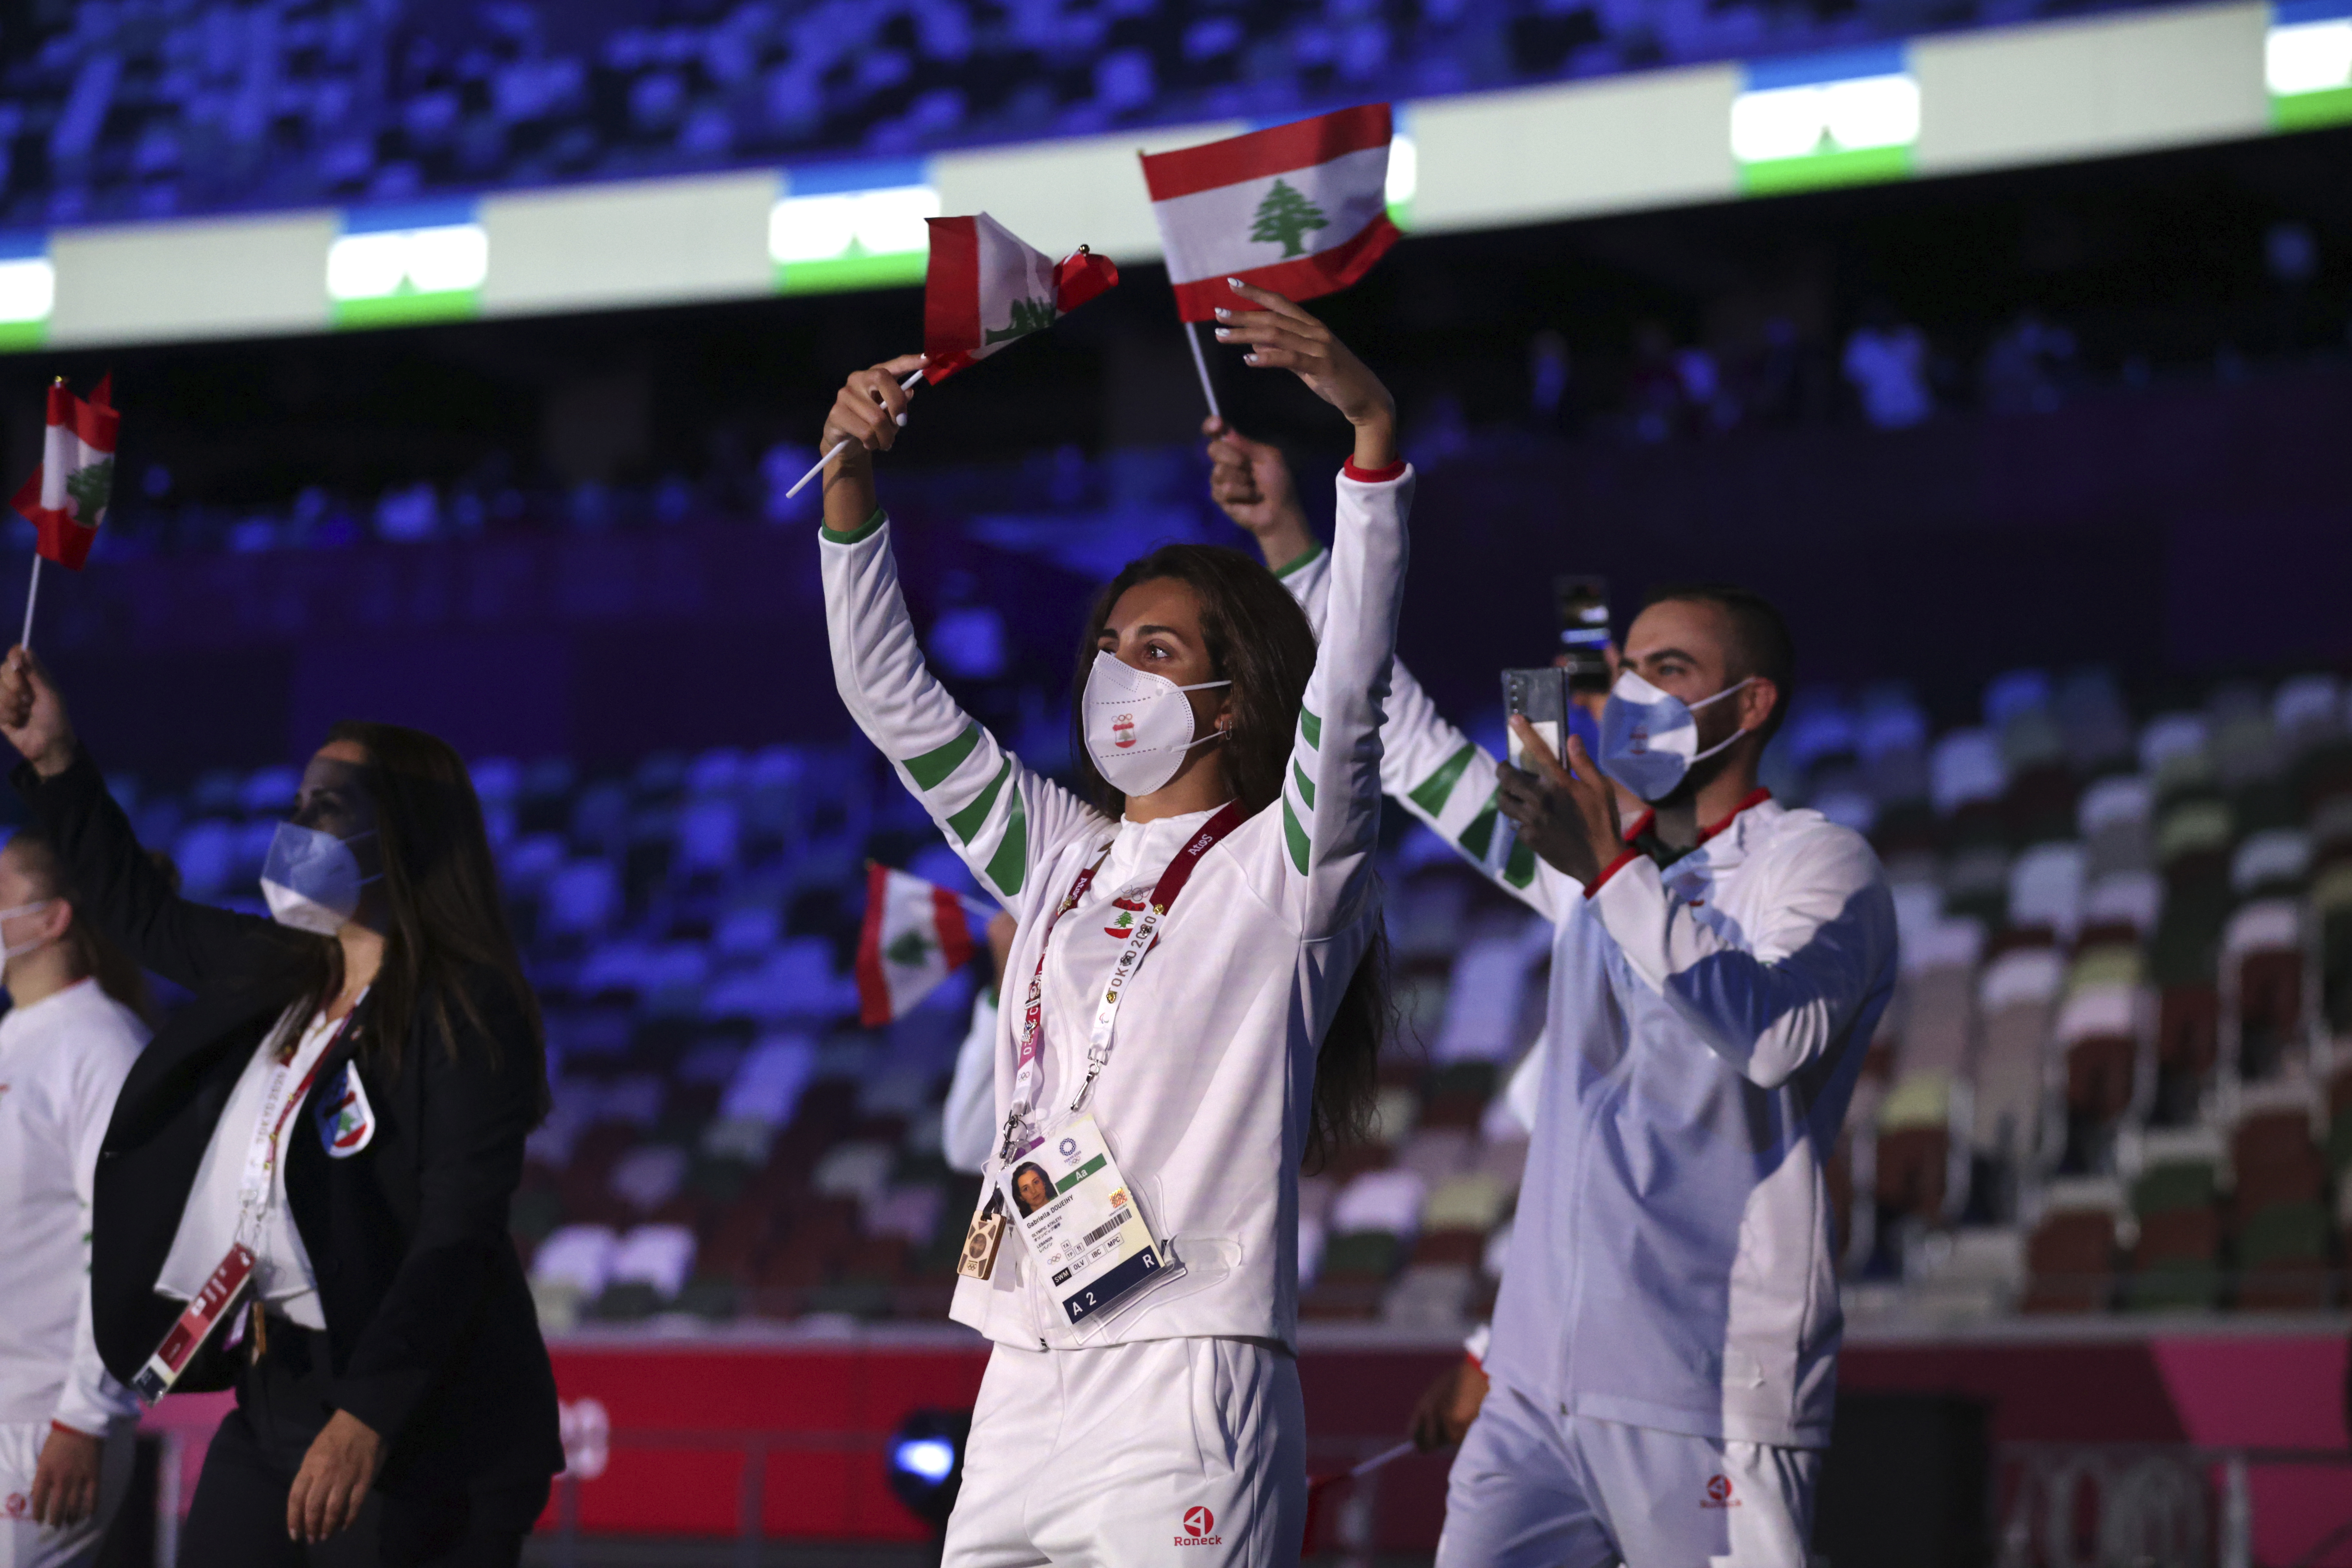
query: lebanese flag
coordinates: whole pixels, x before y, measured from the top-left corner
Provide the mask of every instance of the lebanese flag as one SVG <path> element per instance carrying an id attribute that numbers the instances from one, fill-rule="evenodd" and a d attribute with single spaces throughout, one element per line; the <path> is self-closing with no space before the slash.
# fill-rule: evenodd
<path id="1" fill-rule="evenodd" d="M 1401 236 L 1387 216 L 1386 180 L 1392 126 L 1388 104 L 1367 105 L 1177 152 L 1140 156 L 1181 321 L 1210 321 L 1216 308 L 1257 309 L 1225 286 L 1231 277 L 1298 300 L 1346 288 L 1363 275 Z"/>
<path id="2" fill-rule="evenodd" d="M 952 890 L 869 861 L 866 907 L 856 963 L 862 1026 L 878 1027 L 904 1016 L 978 951 L 977 921 L 986 917 Z"/>
<path id="3" fill-rule="evenodd" d="M 925 377 L 931 384 L 1024 336 L 1051 326 L 1057 318 L 1118 284 L 1114 263 L 1083 247 L 1058 263 L 1024 243 L 985 213 L 971 216 L 930 218 L 924 323 Z"/>
<path id="4" fill-rule="evenodd" d="M 120 416 L 110 405 L 110 375 L 101 379 L 87 403 L 72 395 L 59 380 L 48 388 L 44 460 L 13 499 L 15 509 L 37 527 L 37 554 L 76 571 L 84 565 L 110 500 Z"/>

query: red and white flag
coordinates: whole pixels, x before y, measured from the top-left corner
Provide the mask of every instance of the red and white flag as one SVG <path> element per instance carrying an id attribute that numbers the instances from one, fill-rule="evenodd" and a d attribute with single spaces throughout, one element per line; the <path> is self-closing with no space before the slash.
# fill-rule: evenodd
<path id="1" fill-rule="evenodd" d="M 924 336 L 925 378 L 932 384 L 1024 337 L 1051 326 L 1057 318 L 1117 284 L 1118 273 L 1111 261 L 1083 247 L 1057 263 L 1026 244 L 983 212 L 974 216 L 929 218 L 930 245 L 926 280 Z"/>
<path id="2" fill-rule="evenodd" d="M 1386 182 L 1392 128 L 1388 104 L 1360 107 L 1192 148 L 1140 157 L 1181 321 L 1210 321 L 1216 308 L 1255 309 L 1225 286 L 1232 277 L 1298 300 L 1341 289 L 1360 279 L 1401 236 L 1387 216 Z"/>
<path id="3" fill-rule="evenodd" d="M 108 507 L 114 476 L 119 413 L 110 405 L 110 376 L 102 379 L 87 402 L 75 396 L 58 381 L 48 389 L 44 460 L 13 499 L 15 508 L 37 526 L 38 555 L 77 571 L 83 566 Z"/>
<path id="4" fill-rule="evenodd" d="M 906 1014 L 978 952 L 986 913 L 950 889 L 869 861 L 866 907 L 856 963 L 862 1026 L 879 1027 Z"/>

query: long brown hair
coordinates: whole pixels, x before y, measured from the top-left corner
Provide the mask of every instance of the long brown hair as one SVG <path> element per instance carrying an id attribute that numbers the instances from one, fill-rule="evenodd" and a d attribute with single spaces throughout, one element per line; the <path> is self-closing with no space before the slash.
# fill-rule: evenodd
<path id="1" fill-rule="evenodd" d="M 81 901 L 55 848 L 37 827 L 21 828 L 8 839 L 6 848 L 18 854 L 20 868 L 47 899 L 66 902 L 73 915 L 63 938 L 79 977 L 95 979 L 104 994 L 139 1016 L 152 1029 L 159 1021 L 152 993 L 143 971 L 95 921 L 83 919 Z M 167 858 L 155 854 L 150 856 L 170 882 L 177 884 L 177 871 Z"/>
<path id="2" fill-rule="evenodd" d="M 550 1100 L 544 1083 L 543 1026 L 535 994 L 528 984 L 506 916 L 479 803 L 464 763 L 454 748 L 428 732 L 395 725 L 347 720 L 331 726 L 329 741 L 354 742 L 367 753 L 368 764 L 358 771 L 374 814 L 387 925 L 383 965 L 373 984 L 361 1049 L 394 1069 L 421 1009 L 455 1061 L 460 1017 L 498 1048 L 478 990 L 485 975 L 504 992 L 524 1023 L 530 1050 L 541 1060 L 541 1110 Z M 313 1014 L 341 990 L 341 944 L 329 939 L 320 943 L 321 964 L 310 981 L 303 1016 Z"/>
<path id="3" fill-rule="evenodd" d="M 1317 658 L 1316 638 L 1305 614 L 1290 593 L 1262 564 L 1232 549 L 1171 543 L 1129 563 L 1097 594 L 1079 649 L 1073 691 L 1073 753 L 1082 791 L 1109 816 L 1122 816 L 1127 797 L 1100 775 L 1086 746 L 1084 691 L 1102 633 L 1120 595 L 1141 583 L 1165 578 L 1192 588 L 1200 610 L 1202 637 L 1215 679 L 1230 679 L 1231 729 L 1223 747 L 1225 771 L 1245 814 L 1253 816 L 1278 801 L 1307 682 Z M 1306 1152 L 1310 1167 L 1368 1134 L 1378 1085 L 1379 1058 L 1396 1021 L 1389 986 L 1389 950 L 1383 921 L 1376 918 L 1369 944 L 1339 1003 L 1318 1051 Z"/>

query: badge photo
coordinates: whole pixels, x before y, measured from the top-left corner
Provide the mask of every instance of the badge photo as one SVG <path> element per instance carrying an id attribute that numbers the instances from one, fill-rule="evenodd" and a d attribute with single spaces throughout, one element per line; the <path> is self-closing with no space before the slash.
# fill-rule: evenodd
<path id="1" fill-rule="evenodd" d="M 322 1145 L 330 1158 L 342 1159 L 353 1156 L 370 1146 L 377 1121 L 357 1069 L 348 1062 L 320 1090 L 312 1107 Z"/>

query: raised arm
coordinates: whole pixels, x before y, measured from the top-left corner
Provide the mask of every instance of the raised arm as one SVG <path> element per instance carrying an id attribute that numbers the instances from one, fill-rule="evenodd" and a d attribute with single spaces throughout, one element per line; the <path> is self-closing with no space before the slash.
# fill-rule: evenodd
<path id="1" fill-rule="evenodd" d="M 92 919 L 144 967 L 192 991 L 217 981 L 250 978 L 257 965 L 316 940 L 268 921 L 180 898 L 161 868 L 141 848 L 135 832 L 74 733 L 63 699 L 38 661 L 19 646 L 0 665 L 0 731 L 24 759 L 12 779 L 48 836 L 78 895 L 76 916 Z"/>
<path id="2" fill-rule="evenodd" d="M 853 375 L 837 399 L 822 437 L 824 450 L 845 439 L 852 444 L 826 477 L 821 547 L 829 636 L 837 689 L 854 719 L 919 800 L 985 888 L 1016 913 L 1033 871 L 1075 835 L 1107 831 L 1106 820 L 1069 792 L 1028 767 L 961 709 L 928 669 L 900 590 L 888 524 L 876 497 L 872 455 L 893 445 L 908 395 L 898 382 L 921 363 L 911 354 Z"/>
<path id="3" fill-rule="evenodd" d="M 1381 730 L 1406 555 L 1405 527 L 1414 479 L 1396 450 L 1394 404 L 1378 377 L 1321 322 L 1286 298 L 1234 281 L 1231 287 L 1262 310 L 1220 313 L 1219 340 L 1249 350 L 1244 362 L 1255 367 L 1290 370 L 1354 426 L 1354 453 L 1339 475 L 1328 608 L 1304 698 L 1282 795 L 1277 881 L 1265 891 L 1291 911 L 1309 939 L 1334 932 L 1357 917 L 1373 887 L 1381 792 Z"/>
<path id="4" fill-rule="evenodd" d="M 1554 918 L 1558 881 L 1540 873 L 1536 856 L 1516 842 L 1500 871 L 1489 870 L 1485 858 L 1497 821 L 1495 759 L 1446 720 L 1400 658 L 1392 662 L 1382 732 L 1381 780 L 1385 794 L 1456 849 L 1472 867 L 1547 918 Z M 1331 557 L 1311 532 L 1286 458 L 1278 447 L 1251 439 L 1216 417 L 1206 422 L 1212 497 L 1231 520 L 1252 535 L 1268 566 L 1297 599 L 1320 637 L 1328 615 Z"/>

